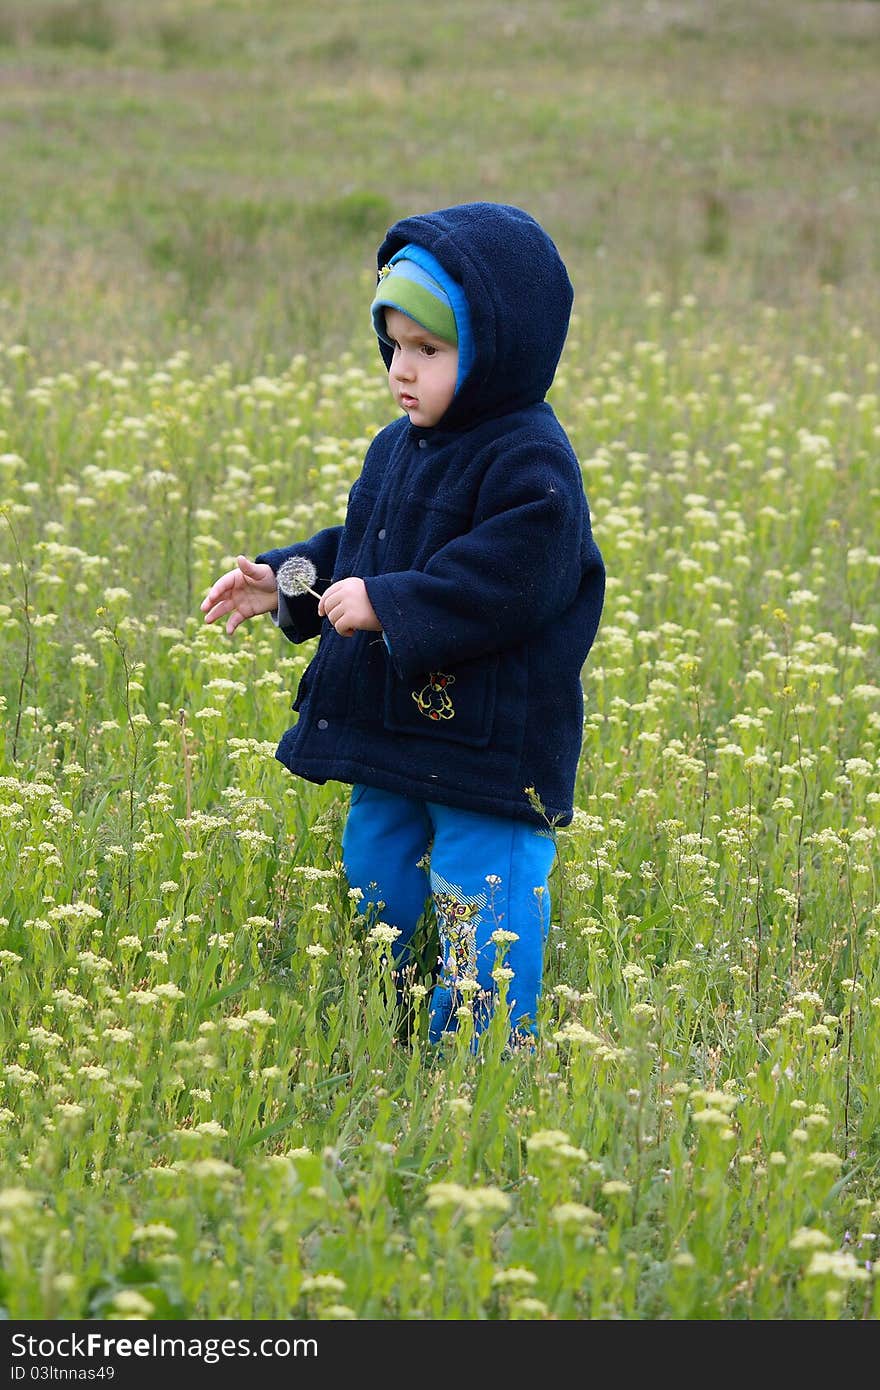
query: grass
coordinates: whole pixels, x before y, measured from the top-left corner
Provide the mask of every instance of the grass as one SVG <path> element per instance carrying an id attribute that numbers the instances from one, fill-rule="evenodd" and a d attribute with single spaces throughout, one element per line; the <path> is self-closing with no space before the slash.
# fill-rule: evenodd
<path id="1" fill-rule="evenodd" d="M 425 999 L 414 989 L 409 1035 L 401 1029 L 386 961 L 350 897 L 337 857 L 347 789 L 292 781 L 271 756 L 310 651 L 288 647 L 265 620 L 230 639 L 200 621 L 198 597 L 234 554 L 309 534 L 340 517 L 366 441 L 390 409 L 373 355 L 345 354 L 316 378 L 304 356 L 248 378 L 222 360 L 202 374 L 182 352 L 153 370 L 133 359 L 115 370 L 92 363 L 48 376 L 21 347 L 2 355 L 0 462 L 4 478 L 2 827 L 2 1118 L 6 1131 L 0 1210 L 3 1303 L 11 1318 L 875 1318 L 880 1290 L 871 1273 L 880 1209 L 876 1076 L 880 1058 L 880 928 L 875 859 L 880 808 L 876 452 L 879 344 L 826 294 L 823 351 L 805 354 L 778 313 L 756 311 L 746 334 L 699 304 L 646 304 L 638 338 L 578 320 L 552 394 L 580 454 L 609 578 L 608 608 L 586 675 L 587 715 L 575 820 L 560 836 L 538 1047 L 505 1059 L 502 1014 L 475 1059 L 465 1009 L 456 1038 L 438 1053 L 424 1042 Z"/>
<path id="2" fill-rule="evenodd" d="M 154 4 L 10 0 L 0 11 L 0 629 L 0 1128 L 0 1310 L 11 1318 L 870 1319 L 880 1311 L 874 1256 L 880 1231 L 880 905 L 876 872 L 880 782 L 877 183 L 871 178 L 880 5 L 837 3 L 443 5 L 410 32 L 390 5 L 314 7 L 262 0 Z M 341 518 L 368 439 L 393 413 L 366 320 L 376 241 L 395 215 L 476 196 L 523 203 L 547 224 L 577 285 L 576 319 L 551 398 L 577 449 L 609 578 L 607 610 L 585 674 L 586 718 L 574 823 L 560 833 L 537 1048 L 506 1057 L 502 1013 L 474 1058 L 466 1009 L 447 1048 L 428 1048 L 419 978 L 402 1021 L 381 947 L 350 897 L 338 857 L 347 788 L 293 781 L 271 757 L 312 647 L 291 648 L 265 620 L 229 638 L 201 621 L 199 598 L 235 554 L 291 542 Z"/>
<path id="3" fill-rule="evenodd" d="M 868 174 L 878 113 L 873 77 L 880 40 L 880 13 L 873 5 L 780 3 L 637 7 L 543 3 L 520 13 L 492 4 L 447 4 L 410 35 L 390 5 L 374 5 L 367 25 L 355 0 L 328 8 L 271 3 L 151 5 L 8 3 L 0 62 L 0 170 L 5 178 L 0 258 L 7 340 L 23 340 L 48 363 L 99 356 L 164 357 L 185 344 L 203 366 L 220 355 L 254 368 L 266 353 L 344 351 L 359 315 L 376 242 L 392 218 L 413 210 L 482 196 L 525 204 L 558 239 L 579 290 L 614 322 L 633 322 L 646 292 L 696 293 L 734 314 L 754 300 L 804 312 L 825 283 L 865 308 L 877 302 L 877 185 Z"/>

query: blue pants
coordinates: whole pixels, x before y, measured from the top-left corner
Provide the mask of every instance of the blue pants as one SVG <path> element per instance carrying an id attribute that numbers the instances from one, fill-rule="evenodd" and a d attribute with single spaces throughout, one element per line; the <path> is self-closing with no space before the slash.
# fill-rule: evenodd
<path id="1" fill-rule="evenodd" d="M 393 946 L 394 964 L 405 967 L 416 926 L 432 899 L 442 941 L 439 974 L 431 996 L 429 1013 L 431 1042 L 456 1028 L 456 1009 L 467 1000 L 472 1001 L 476 1031 L 486 1025 L 497 986 L 492 974 L 500 950 L 491 934 L 499 929 L 517 936 L 502 947 L 503 966 L 513 971 L 506 996 L 513 1030 L 533 1032 L 541 986 L 543 950 L 550 922 L 550 895 L 547 881 L 556 851 L 552 833 L 522 822 L 427 802 L 357 784 L 353 789 L 342 841 L 344 867 L 349 884 L 363 892 L 359 910 L 365 913 L 382 901 L 385 905 L 371 915 L 401 931 Z M 461 982 L 477 980 L 478 990 L 475 996 L 470 985 Z"/>

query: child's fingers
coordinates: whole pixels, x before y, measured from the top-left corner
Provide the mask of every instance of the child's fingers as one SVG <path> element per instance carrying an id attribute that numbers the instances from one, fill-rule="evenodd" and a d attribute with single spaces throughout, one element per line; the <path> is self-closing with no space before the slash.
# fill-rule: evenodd
<path id="1" fill-rule="evenodd" d="M 344 593 L 343 587 L 345 580 L 339 580 L 329 586 L 323 593 L 321 601 L 322 609 L 318 609 L 326 615 L 328 611 L 328 605 L 332 606 L 336 600 L 340 600 Z"/>
<path id="2" fill-rule="evenodd" d="M 319 614 L 326 617 L 335 628 L 342 619 L 344 614 L 344 605 L 341 599 L 327 591 L 322 599 L 322 605 L 319 609 Z"/>
<path id="3" fill-rule="evenodd" d="M 209 611 L 205 612 L 204 622 L 211 623 L 228 613 L 235 607 L 234 603 L 229 600 L 223 600 L 212 605 Z M 205 604 L 201 605 L 204 609 Z"/>
<path id="4" fill-rule="evenodd" d="M 222 576 L 210 587 L 201 603 L 201 607 L 203 611 L 210 607 L 225 593 L 230 589 L 238 571 L 230 571 Z"/>

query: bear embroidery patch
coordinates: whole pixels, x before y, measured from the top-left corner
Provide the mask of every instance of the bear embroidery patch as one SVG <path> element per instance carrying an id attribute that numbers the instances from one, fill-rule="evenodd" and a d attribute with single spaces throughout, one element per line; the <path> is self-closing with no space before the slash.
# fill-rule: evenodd
<path id="1" fill-rule="evenodd" d="M 420 712 L 428 719 L 436 721 L 454 718 L 455 713 L 448 687 L 455 683 L 455 675 L 439 672 L 431 672 L 428 683 L 419 690 L 412 692 L 412 697 L 415 701 Z"/>
<path id="2" fill-rule="evenodd" d="M 440 983 L 450 989 L 464 976 L 477 977 L 476 930 L 481 918 L 481 910 L 487 905 L 486 893 L 471 898 L 464 895 L 460 886 L 450 884 L 439 875 L 431 873 L 431 882 L 439 929 L 444 948 L 444 956 Z"/>

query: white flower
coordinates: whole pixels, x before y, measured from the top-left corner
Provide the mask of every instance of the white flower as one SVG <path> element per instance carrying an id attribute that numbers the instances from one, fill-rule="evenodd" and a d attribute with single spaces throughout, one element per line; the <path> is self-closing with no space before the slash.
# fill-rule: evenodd
<path id="1" fill-rule="evenodd" d="M 481 1215 L 504 1214 L 511 1208 L 511 1199 L 499 1189 L 493 1186 L 478 1187 L 469 1190 L 456 1183 L 439 1183 L 430 1185 L 427 1189 L 426 1205 L 429 1210 L 441 1209 L 445 1207 L 462 1208 L 470 1218 L 477 1218 Z"/>
<path id="2" fill-rule="evenodd" d="M 868 1273 L 859 1266 L 853 1254 L 845 1252 L 815 1251 L 806 1272 L 807 1276 L 830 1276 L 843 1282 L 854 1281 L 864 1281 L 868 1279 Z"/>
<path id="3" fill-rule="evenodd" d="M 492 1285 L 496 1287 L 507 1285 L 516 1285 L 532 1287 L 538 1283 L 538 1278 L 532 1271 L 523 1267 L 513 1266 L 498 1271 L 493 1275 Z"/>
<path id="4" fill-rule="evenodd" d="M 832 1244 L 831 1238 L 822 1230 L 816 1228 L 800 1227 L 789 1242 L 789 1248 L 796 1251 L 808 1250 L 812 1251 L 829 1249 Z"/>
<path id="5" fill-rule="evenodd" d="M 267 1027 L 274 1025 L 275 1021 L 274 1017 L 268 1013 L 265 1009 L 259 1008 L 247 1012 L 243 1015 L 244 1019 L 250 1023 Z"/>
<path id="6" fill-rule="evenodd" d="M 570 1042 L 584 1044 L 585 1046 L 598 1047 L 602 1045 L 602 1039 L 575 1020 L 568 1020 L 563 1024 L 562 1028 L 553 1034 L 553 1040 L 560 1043 Z"/>
<path id="7" fill-rule="evenodd" d="M 345 1292 L 346 1284 L 344 1280 L 332 1273 L 321 1273 L 304 1277 L 299 1288 L 302 1293 L 320 1292 L 335 1293 Z"/>
<path id="8" fill-rule="evenodd" d="M 39 1198 L 35 1192 L 21 1187 L 11 1187 L 0 1191 L 0 1212 L 28 1211 L 38 1204 Z"/>
<path id="9" fill-rule="evenodd" d="M 612 1179 L 605 1182 L 602 1186 L 601 1190 L 604 1195 L 611 1196 L 626 1196 L 631 1190 L 631 1185 L 623 1180 Z"/>
<path id="10" fill-rule="evenodd" d="M 575 1227 L 591 1227 L 601 1223 L 601 1217 L 592 1208 L 576 1202 L 566 1202 L 553 1208 L 552 1215 L 554 1220 L 562 1227 L 570 1226 Z"/>
<path id="11" fill-rule="evenodd" d="M 704 1125 L 708 1127 L 713 1126 L 727 1126 L 729 1122 L 729 1116 L 723 1111 L 714 1107 L 707 1107 L 694 1113 L 692 1117 L 693 1123 Z"/>
<path id="12" fill-rule="evenodd" d="M 172 982 L 164 982 L 153 987 L 153 992 L 157 995 L 172 1000 L 179 1000 L 184 998 L 184 992 Z"/>
<path id="13" fill-rule="evenodd" d="M 238 1170 L 233 1166 L 217 1158 L 204 1158 L 182 1166 L 188 1167 L 191 1174 L 198 1179 L 208 1180 L 213 1179 L 220 1181 L 233 1179 L 238 1177 Z"/>
<path id="14" fill-rule="evenodd" d="M 193 1131 L 180 1131 L 183 1133 L 193 1133 L 215 1137 L 226 1137 L 228 1132 L 224 1127 L 214 1120 L 208 1120 L 198 1124 Z"/>
<path id="15" fill-rule="evenodd" d="M 151 1223 L 135 1227 L 131 1236 L 132 1243 L 151 1240 L 162 1240 L 173 1241 L 177 1239 L 177 1232 L 172 1228 L 162 1223 Z"/>
<path id="16" fill-rule="evenodd" d="M 570 1141 L 568 1134 L 564 1130 L 537 1130 L 527 1138 L 526 1145 L 529 1153 L 545 1150 L 555 1150 L 563 1146 L 569 1145 Z"/>
<path id="17" fill-rule="evenodd" d="M 112 1305 L 115 1311 L 140 1318 L 149 1319 L 155 1312 L 154 1304 L 134 1289 L 125 1289 L 117 1292 L 112 1299 Z"/>
<path id="18" fill-rule="evenodd" d="M 397 928 L 385 923 L 379 922 L 367 933 L 367 940 L 373 944 L 390 945 L 401 935 L 401 931 Z"/>
<path id="19" fill-rule="evenodd" d="M 836 1152 L 815 1151 L 809 1154 L 809 1167 L 807 1171 L 807 1176 L 813 1176 L 820 1172 L 825 1171 L 835 1173 L 842 1167 L 843 1161 Z"/>

